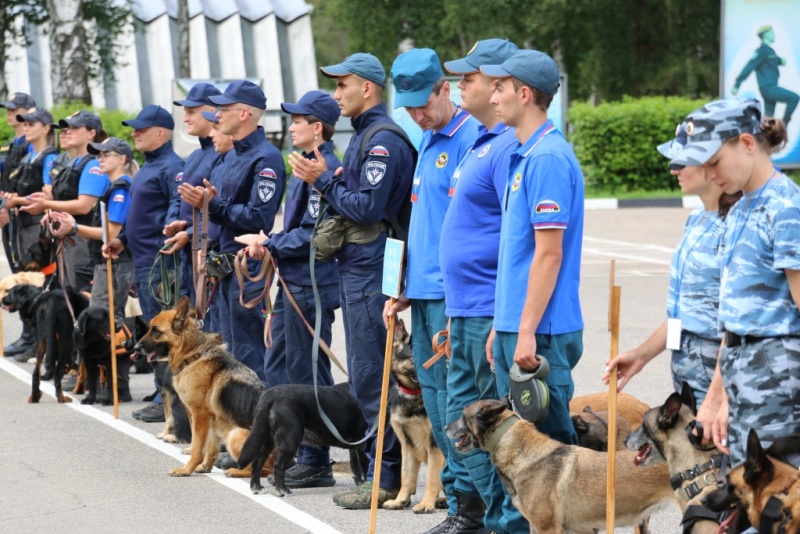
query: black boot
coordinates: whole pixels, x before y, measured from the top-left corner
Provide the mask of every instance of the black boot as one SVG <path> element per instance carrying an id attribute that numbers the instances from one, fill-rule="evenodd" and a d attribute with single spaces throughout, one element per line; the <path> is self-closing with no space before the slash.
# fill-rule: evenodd
<path id="1" fill-rule="evenodd" d="M 129 385 L 129 373 L 131 365 L 130 359 L 127 355 L 117 356 L 117 389 L 119 402 L 132 402 L 132 397 Z"/>
<path id="2" fill-rule="evenodd" d="M 25 352 L 33 347 L 35 341 L 33 335 L 33 328 L 29 321 L 23 321 L 23 331 L 19 339 L 3 348 L 5 356 L 14 356 Z"/>
<path id="3" fill-rule="evenodd" d="M 457 503 L 457 515 L 453 516 L 448 516 L 443 522 L 424 534 L 477 534 L 482 531 L 484 525 L 483 520 L 485 512 L 485 504 L 479 496 L 474 496 L 459 492 L 455 492 Z"/>

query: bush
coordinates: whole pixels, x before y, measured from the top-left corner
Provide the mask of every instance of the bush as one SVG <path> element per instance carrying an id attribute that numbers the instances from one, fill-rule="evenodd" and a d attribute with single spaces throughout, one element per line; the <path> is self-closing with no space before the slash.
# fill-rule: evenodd
<path id="1" fill-rule="evenodd" d="M 584 172 L 587 188 L 612 193 L 666 189 L 678 189 L 677 181 L 669 174 L 667 161 L 656 149 L 657 145 L 674 138 L 676 125 L 682 121 L 688 113 L 702 106 L 706 101 L 675 97 L 648 97 L 637 99 L 626 97 L 620 102 L 606 103 L 596 106 L 585 103 L 574 103 L 569 110 L 569 121 L 572 127 L 570 138 L 574 145 L 575 152 Z"/>

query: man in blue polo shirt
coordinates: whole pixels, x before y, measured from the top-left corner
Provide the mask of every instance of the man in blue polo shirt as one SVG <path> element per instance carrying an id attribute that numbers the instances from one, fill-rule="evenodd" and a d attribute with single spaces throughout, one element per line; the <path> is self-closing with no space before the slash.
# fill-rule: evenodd
<path id="1" fill-rule="evenodd" d="M 575 390 L 571 370 L 579 361 L 583 348 L 582 339 L 583 323 L 579 298 L 580 262 L 583 229 L 584 185 L 582 172 L 570 146 L 547 116 L 547 110 L 559 86 L 559 72 L 556 63 L 543 52 L 524 49 L 499 65 L 481 65 L 481 73 L 497 79 L 492 101 L 501 121 L 515 128 L 520 145 L 512 155 L 504 198 L 497 278 L 493 344 L 487 347 L 487 355 L 495 363 L 498 394 L 505 395 L 509 392 L 510 368 L 515 363 L 523 369 L 532 370 L 538 366 L 537 353 L 547 358 L 551 368 L 546 380 L 549 391 L 549 413 L 545 422 L 537 425 L 540 431 L 564 443 L 576 444 L 577 438 L 570 416 L 568 404 Z"/>
<path id="2" fill-rule="evenodd" d="M 441 358 L 426 370 L 423 366 L 433 355 L 431 340 L 436 333 L 447 328 L 447 318 L 445 314 L 445 293 L 439 261 L 439 241 L 442 224 L 450 202 L 448 194 L 455 167 L 477 138 L 478 122 L 465 111 L 456 106 L 450 99 L 450 84 L 446 80 L 437 55 L 432 49 L 416 48 L 398 56 L 392 65 L 391 76 L 395 91 L 394 107 L 405 107 L 411 118 L 424 130 L 412 187 L 411 200 L 413 205 L 409 230 L 407 283 L 404 295 L 391 306 L 391 300 L 386 302 L 384 322 L 388 323 L 388 317 L 411 306 L 414 360 L 426 411 L 430 419 L 435 440 L 446 458 L 449 452 L 444 431 L 447 394 L 447 361 Z M 481 497 L 457 492 L 453 485 L 455 477 L 446 463 L 441 476 L 448 501 L 449 516 L 463 516 L 462 510 L 481 509 L 475 514 L 480 521 L 483 514 Z M 476 522 L 476 528 L 480 528 L 483 522 Z"/>
<path id="3" fill-rule="evenodd" d="M 220 225 L 219 251 L 232 259 L 242 247 L 234 240 L 237 235 L 271 230 L 282 199 L 286 181 L 285 165 L 280 151 L 267 141 L 263 128 L 258 125 L 266 108 L 266 98 L 260 87 L 247 80 L 238 80 L 230 83 L 222 95 L 211 96 L 210 100 L 216 105 L 221 133 L 233 136 L 234 151 L 226 156 L 227 173 L 220 187 L 212 187 L 206 179 L 203 184 L 213 195 L 209 203 L 210 221 Z M 218 300 L 221 334 L 238 360 L 256 372 L 264 383 L 264 319 L 259 306 L 248 309 L 239 303 L 240 291 L 236 277 L 232 274 L 220 280 Z M 180 188 L 180 194 L 191 203 L 202 201 L 203 188 L 183 183 Z M 263 283 L 247 281 L 244 290 L 244 300 L 254 299 L 263 289 Z M 251 274 L 256 274 L 260 263 L 249 258 L 248 265 Z"/>
<path id="4" fill-rule="evenodd" d="M 120 235 L 104 246 L 104 250 L 116 257 L 124 247 L 129 247 L 133 255 L 135 284 L 143 318 L 147 323 L 162 310 L 149 291 L 151 282 L 155 287 L 161 280 L 157 269 L 151 281 L 150 274 L 157 254 L 163 244 L 163 230 L 170 201 L 180 181 L 184 163 L 174 151 L 171 139 L 175 121 L 167 110 L 157 105 L 149 105 L 142 109 L 135 119 L 123 121 L 123 125 L 133 128 L 133 136 L 136 149 L 144 153 L 146 162 L 136 175 L 130 190 L 130 204 L 128 210 L 133 216 L 127 218 L 125 227 Z M 159 393 L 151 405 L 133 412 L 133 416 L 145 422 L 164 422 L 164 412 Z"/>
<path id="5" fill-rule="evenodd" d="M 193 85 L 185 99 L 173 101 L 176 106 L 183 106 L 184 112 L 183 122 L 187 125 L 187 134 L 198 137 L 200 146 L 187 158 L 181 182 L 202 187 L 204 179 L 209 179 L 212 170 L 221 156 L 215 150 L 209 135 L 213 124 L 202 116 L 202 112 L 213 112 L 217 107 L 210 101 L 210 97 L 220 95 L 220 91 L 213 85 L 201 82 Z M 180 278 L 182 295 L 188 294 L 195 303 L 195 294 L 191 248 L 186 246 L 191 240 L 193 232 L 193 206 L 182 200 L 177 190 L 171 200 L 163 232 L 166 237 L 165 243 L 173 246 L 164 253 L 173 254 L 180 249 Z"/>

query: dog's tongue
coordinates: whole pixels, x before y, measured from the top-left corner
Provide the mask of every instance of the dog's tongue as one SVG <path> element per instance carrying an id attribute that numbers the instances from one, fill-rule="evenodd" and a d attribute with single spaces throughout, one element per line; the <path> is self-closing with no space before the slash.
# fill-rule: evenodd
<path id="1" fill-rule="evenodd" d="M 156 351 L 152 351 L 146 355 L 146 360 L 148 363 L 152 361 L 156 354 Z"/>
<path id="2" fill-rule="evenodd" d="M 730 513 L 720 524 L 717 534 L 729 534 L 734 532 L 733 528 L 737 522 L 739 511 L 738 509 L 732 509 Z"/>

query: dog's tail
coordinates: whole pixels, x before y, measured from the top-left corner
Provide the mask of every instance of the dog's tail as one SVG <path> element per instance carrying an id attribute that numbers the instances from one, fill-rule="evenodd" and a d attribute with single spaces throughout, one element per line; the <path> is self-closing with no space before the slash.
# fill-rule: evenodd
<path id="1" fill-rule="evenodd" d="M 270 421 L 270 414 L 273 402 L 272 397 L 268 391 L 263 394 L 259 400 L 256 408 L 252 426 L 250 433 L 243 446 L 238 458 L 238 464 L 240 468 L 244 468 L 252 463 L 256 458 L 261 450 L 266 450 L 270 453 L 274 447 L 272 436 Z"/>

